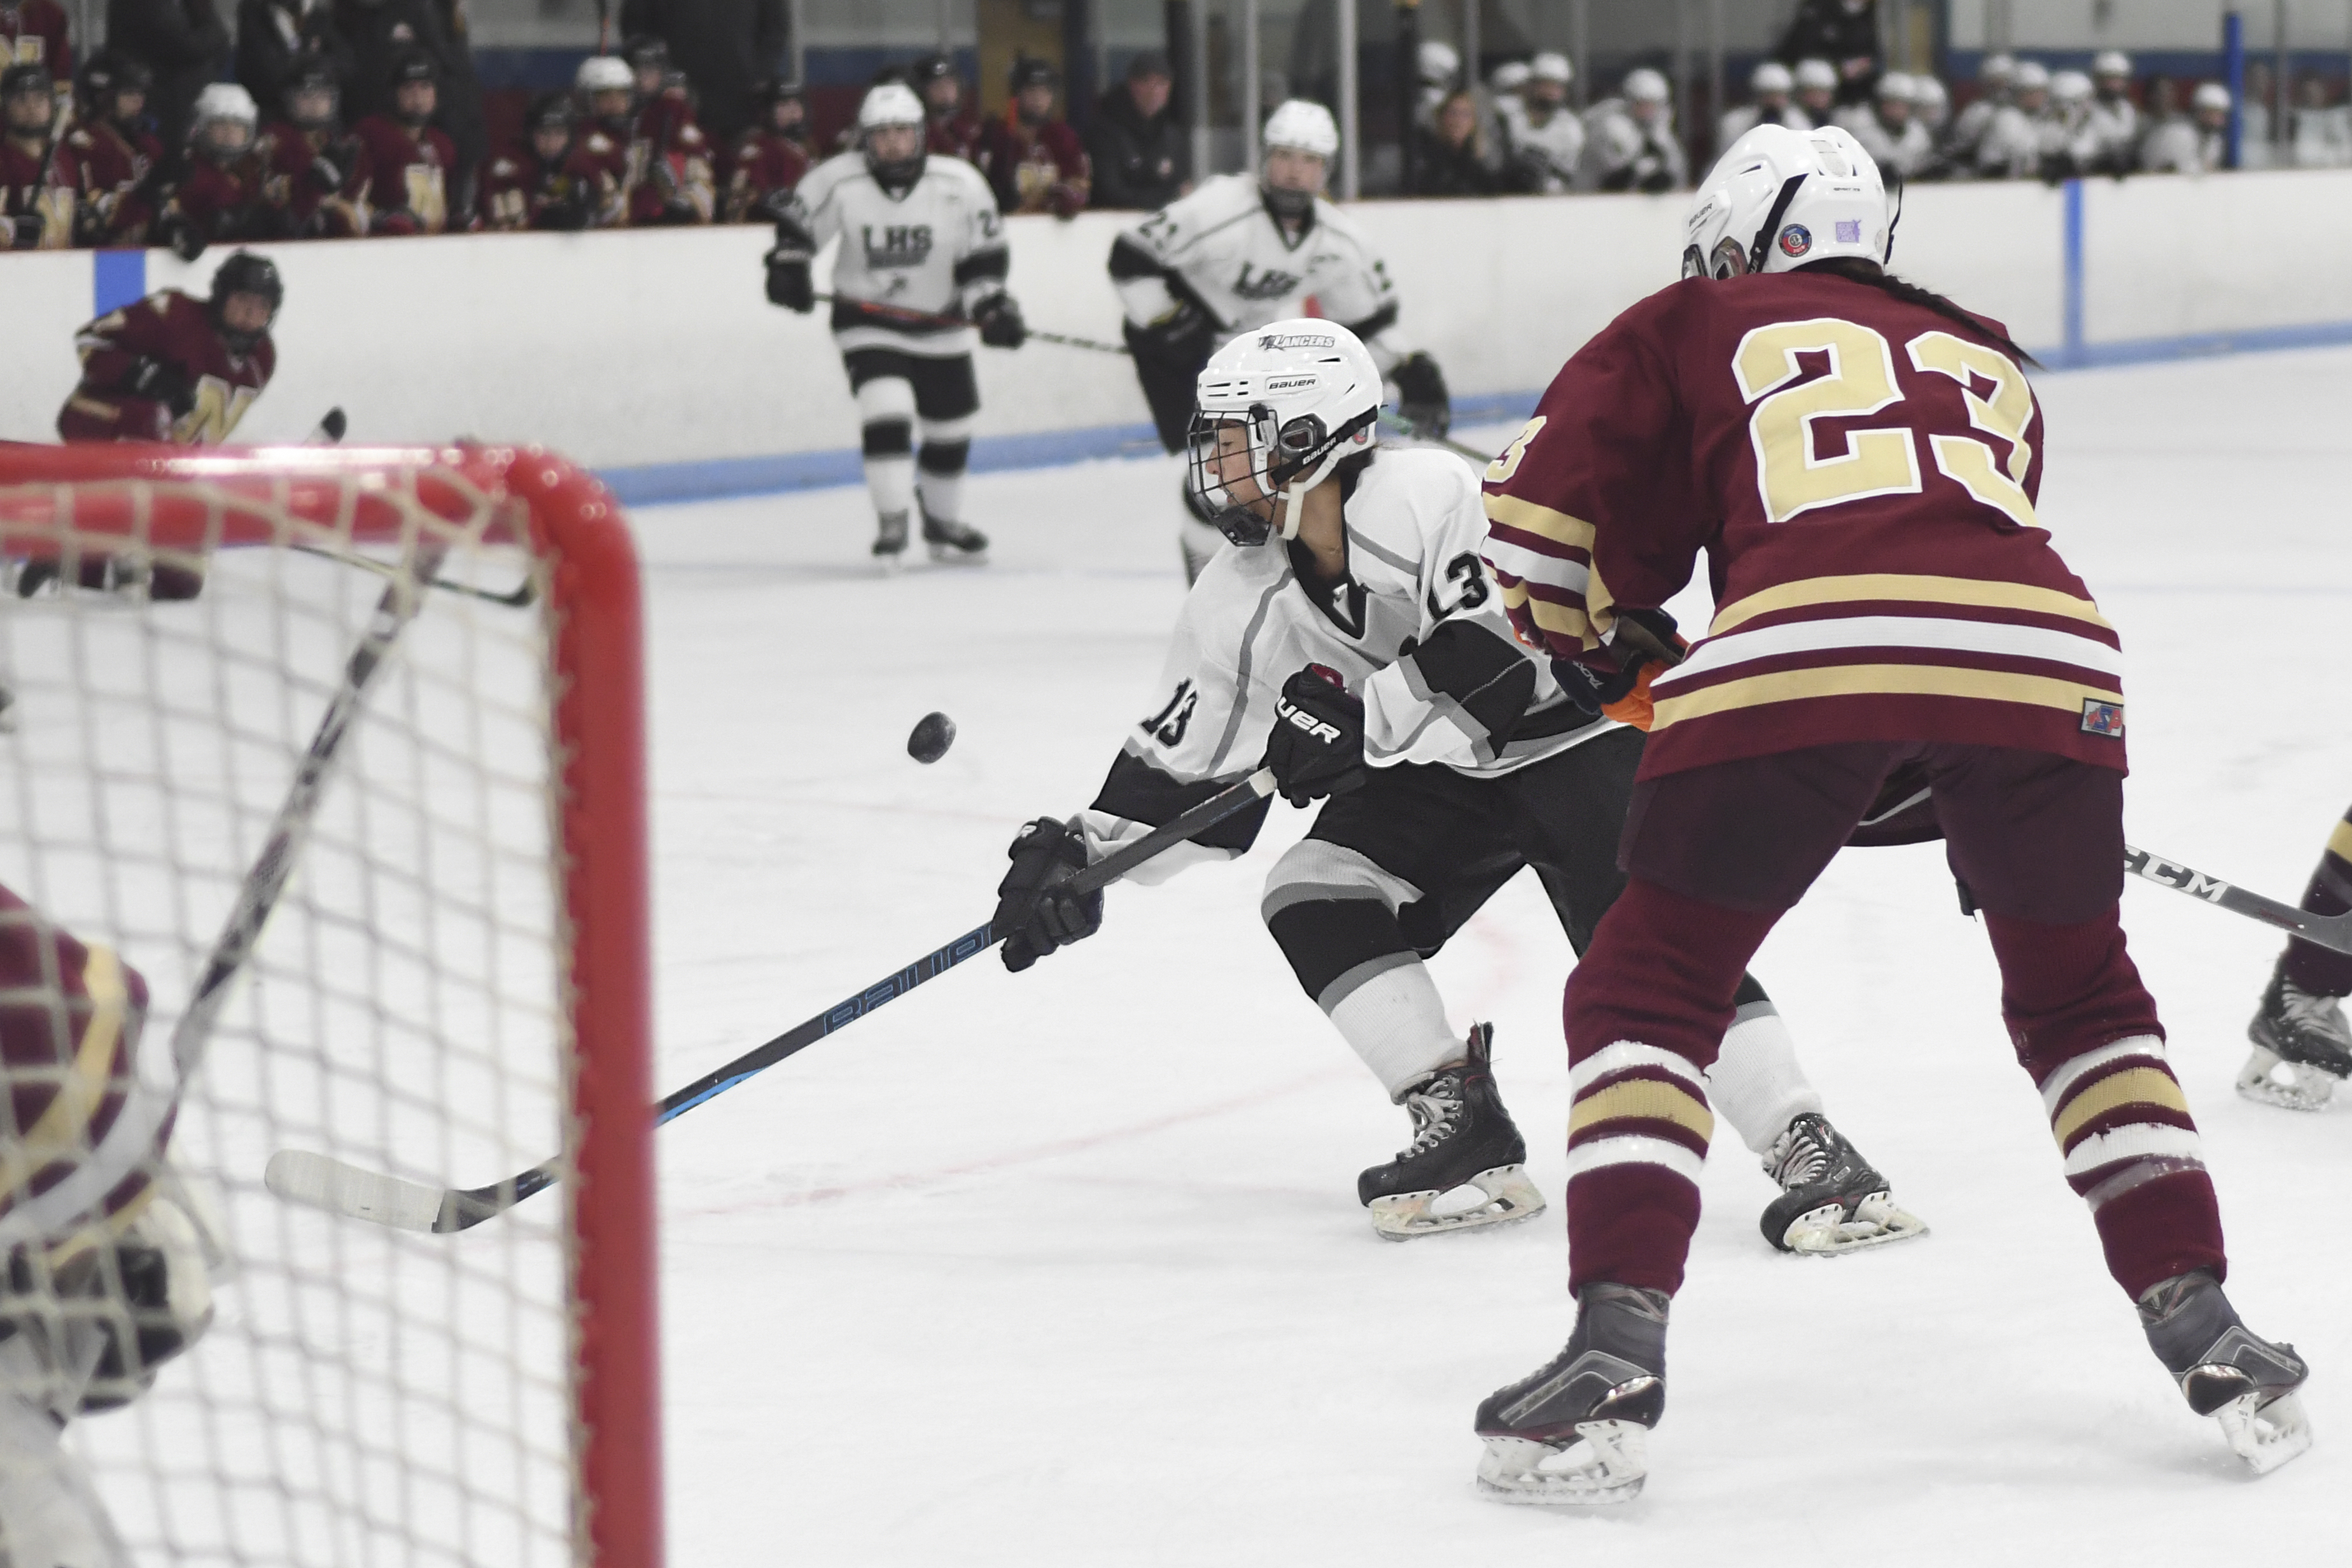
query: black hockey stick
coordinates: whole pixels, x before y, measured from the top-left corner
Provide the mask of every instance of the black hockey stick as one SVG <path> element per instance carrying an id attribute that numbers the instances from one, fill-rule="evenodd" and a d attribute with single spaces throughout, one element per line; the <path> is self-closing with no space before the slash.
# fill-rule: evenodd
<path id="1" fill-rule="evenodd" d="M 2352 913 L 2329 916 L 2304 910 L 2210 877 L 2178 861 L 2168 860 L 2126 845 L 2124 865 L 2127 873 L 2281 930 L 2338 952 L 2352 954 Z"/>
<path id="2" fill-rule="evenodd" d="M 977 325 L 971 319 L 958 315 L 922 311 L 873 301 L 851 300 L 844 301 L 866 313 L 913 326 L 957 327 Z M 1058 345 L 1128 356 L 1131 351 L 1125 345 L 1027 327 L 1026 337 Z M 833 303 L 836 296 L 819 292 L 812 297 L 817 302 Z"/>
<path id="3" fill-rule="evenodd" d="M 321 418 L 310 436 L 305 438 L 305 445 L 339 445 L 347 430 L 347 418 L 343 409 L 338 405 L 331 408 Z"/>
<path id="4" fill-rule="evenodd" d="M 429 586 L 457 595 L 475 598 L 508 607 L 523 608 L 537 602 L 537 583 L 528 576 L 516 589 L 503 593 L 466 584 L 433 578 Z M 293 544 L 294 551 L 389 577 L 397 577 L 400 568 L 369 557 L 314 545 Z"/>
<path id="5" fill-rule="evenodd" d="M 283 1149 L 272 1155 L 264 1175 L 267 1185 L 283 1198 L 402 1229 L 446 1233 L 463 1230 L 505 1212 L 560 1180 L 562 1161 L 552 1159 L 506 1181 L 473 1189 L 436 1188 L 350 1165 L 323 1154 Z M 984 951 L 1006 935 L 983 923 L 893 974 L 665 1097 L 656 1107 L 656 1125 L 665 1124 Z M 1156 856 L 1266 798 L 1276 787 L 1272 770 L 1264 768 L 1079 872 L 1068 885 L 1080 894 L 1100 889 Z"/>
<path id="6" fill-rule="evenodd" d="M 1379 417 L 1382 427 L 1411 439 L 1427 442 L 1444 447 L 1470 460 L 1483 468 L 1493 461 L 1495 454 L 1483 451 L 1447 437 L 1425 435 L 1411 421 L 1397 413 L 1384 408 Z"/>

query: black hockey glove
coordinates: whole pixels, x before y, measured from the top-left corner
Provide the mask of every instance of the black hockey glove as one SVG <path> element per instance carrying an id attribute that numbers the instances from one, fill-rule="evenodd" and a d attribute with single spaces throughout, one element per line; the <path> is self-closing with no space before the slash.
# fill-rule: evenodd
<path id="1" fill-rule="evenodd" d="M 193 410 L 195 402 L 194 388 L 179 368 L 163 361 L 142 358 L 135 363 L 126 384 L 132 395 L 164 404 L 176 417 L 184 416 Z"/>
<path id="2" fill-rule="evenodd" d="M 1291 677 L 1282 689 L 1263 764 L 1274 771 L 1278 789 L 1292 805 L 1302 807 L 1322 796 L 1349 793 L 1367 782 L 1364 757 L 1364 710 L 1360 700 L 1348 692 L 1335 673 L 1312 664 Z"/>
<path id="3" fill-rule="evenodd" d="M 1588 715 L 1632 720 L 1625 713 L 1614 710 L 1638 691 L 1646 691 L 1646 679 L 1680 662 L 1687 644 L 1680 637 L 1675 619 L 1664 610 L 1616 608 L 1614 623 L 1600 651 L 1608 668 L 1573 660 L 1553 658 L 1550 668 L 1569 700 Z"/>
<path id="4" fill-rule="evenodd" d="M 45 229 L 45 219 L 38 214 L 16 215 L 11 221 L 10 235 L 10 249 L 34 249 L 39 247 Z"/>
<path id="5" fill-rule="evenodd" d="M 810 268 L 816 247 L 814 237 L 792 218 L 780 218 L 775 225 L 776 244 L 764 257 L 767 269 L 766 295 L 772 304 L 804 314 L 814 310 L 814 300 Z"/>
<path id="6" fill-rule="evenodd" d="M 991 925 L 1006 934 L 1001 955 L 1007 970 L 1018 973 L 1062 945 L 1095 934 L 1101 923 L 1104 898 L 1100 890 L 1080 895 L 1066 890 L 1066 884 L 1089 863 L 1083 834 L 1070 825 L 1042 816 L 1024 826 L 1007 851 L 1013 864 L 999 886 L 1000 901 Z"/>
<path id="7" fill-rule="evenodd" d="M 1186 298 L 1167 313 L 1142 326 L 1129 324 L 1131 348 L 1172 361 L 1195 364 L 1205 360 L 1214 349 L 1215 325 L 1198 304 Z"/>
<path id="8" fill-rule="evenodd" d="M 1431 440 L 1442 439 L 1450 432 L 1450 399 L 1446 384 L 1436 363 L 1426 353 L 1415 352 L 1399 362 L 1391 374 L 1398 389 L 1400 416 L 1412 426 L 1415 436 Z"/>
<path id="9" fill-rule="evenodd" d="M 988 346 L 1017 350 L 1025 342 L 1028 331 L 1017 304 L 1008 293 L 997 292 L 981 301 L 971 312 L 971 319 L 978 327 L 981 342 Z"/>

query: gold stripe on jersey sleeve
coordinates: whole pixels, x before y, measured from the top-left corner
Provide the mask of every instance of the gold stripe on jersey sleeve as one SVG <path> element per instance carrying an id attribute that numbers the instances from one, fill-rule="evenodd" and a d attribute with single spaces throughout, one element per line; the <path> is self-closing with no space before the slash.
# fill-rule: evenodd
<path id="1" fill-rule="evenodd" d="M 1525 608 L 1539 630 L 1564 638 L 1573 638 L 1588 648 L 1599 646 L 1599 639 L 1591 629 L 1591 621 L 1582 611 L 1530 595 L 1524 584 L 1503 587 L 1502 592 L 1506 612 Z"/>
<path id="2" fill-rule="evenodd" d="M 1671 1122 L 1696 1134 L 1701 1141 L 1711 1139 L 1714 1121 L 1710 1110 L 1702 1101 L 1679 1086 L 1655 1079 L 1627 1079 L 1577 1100 L 1570 1110 L 1570 1132 L 1571 1136 L 1601 1122 L 1616 1120 L 1642 1120 Z"/>
<path id="3" fill-rule="evenodd" d="M 2074 1134 L 2096 1117 L 2128 1105 L 2146 1104 L 2186 1114 L 2190 1111 L 2180 1086 L 2167 1073 L 2155 1068 L 2137 1068 L 2113 1075 L 2091 1086 L 2066 1105 L 2053 1122 L 2053 1134 L 2062 1152 Z"/>
<path id="4" fill-rule="evenodd" d="M 1592 524 L 1516 496 L 1490 493 L 1485 496 L 1485 510 L 1490 521 L 1549 539 L 1562 545 L 1590 551 L 1594 543 L 1595 531 Z"/>
<path id="5" fill-rule="evenodd" d="M 1710 626 L 1710 635 L 1720 635 L 1759 615 L 1810 605 L 1864 601 L 1905 601 L 2016 610 L 2065 616 L 2108 627 L 2094 602 L 2054 590 L 2006 582 L 1916 574 L 1870 574 L 1803 580 L 1768 588 L 1720 609 Z"/>
<path id="6" fill-rule="evenodd" d="M 2327 843 L 2327 851 L 2340 858 L 2352 862 L 2352 818 L 2338 823 L 2332 832 Z"/>
<path id="7" fill-rule="evenodd" d="M 89 948 L 80 978 L 91 1011 L 70 1066 L 58 1068 L 16 1068 L 12 1073 L 20 1092 L 46 1079 L 55 1085 L 50 1101 L 30 1128 L 0 1154 L 0 1197 L 11 1196 L 51 1163 L 87 1153 L 94 1141 L 88 1136 L 89 1123 L 113 1085 L 113 1060 L 130 1010 L 129 994 L 120 961 L 111 949 L 95 943 Z"/>
<path id="8" fill-rule="evenodd" d="M 2079 713 L 2085 699 L 2121 703 L 2122 693 L 2053 678 L 1939 665 L 1855 664 L 1810 668 L 1745 678 L 1656 702 L 1652 734 L 1675 723 L 1726 711 L 1804 699 L 1856 696 L 1940 696 L 2026 704 Z"/>

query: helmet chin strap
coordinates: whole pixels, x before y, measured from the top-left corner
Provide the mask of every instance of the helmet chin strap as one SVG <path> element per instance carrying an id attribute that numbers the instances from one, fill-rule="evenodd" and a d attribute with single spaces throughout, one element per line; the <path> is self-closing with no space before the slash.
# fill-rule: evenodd
<path id="1" fill-rule="evenodd" d="M 1276 504 L 1277 531 L 1280 538 L 1286 542 L 1296 540 L 1302 523 L 1304 497 L 1314 483 L 1314 477 L 1303 475 L 1292 482 L 1282 493 Z"/>

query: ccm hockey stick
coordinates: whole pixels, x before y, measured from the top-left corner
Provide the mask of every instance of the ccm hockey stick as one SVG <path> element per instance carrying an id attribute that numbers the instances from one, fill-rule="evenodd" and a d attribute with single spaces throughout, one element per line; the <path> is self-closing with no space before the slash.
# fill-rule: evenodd
<path id="1" fill-rule="evenodd" d="M 502 1182 L 471 1189 L 436 1188 L 367 1170 L 311 1152 L 284 1149 L 272 1155 L 265 1173 L 266 1184 L 282 1198 L 400 1229 L 444 1233 L 464 1230 L 503 1213 L 560 1180 L 562 1160 L 551 1160 Z M 656 1125 L 665 1124 L 994 945 L 1005 934 L 984 923 L 908 966 L 668 1095 L 656 1106 Z M 1078 893 L 1096 892 L 1144 862 L 1268 797 L 1276 786 L 1271 769 L 1262 769 L 1079 872 L 1067 886 Z"/>
<path id="2" fill-rule="evenodd" d="M 2210 877 L 2181 863 L 2158 858 L 2146 851 L 2126 845 L 2124 865 L 2127 873 L 2281 930 L 2338 952 L 2352 954 L 2352 914 L 2325 915 L 2301 910 Z"/>

